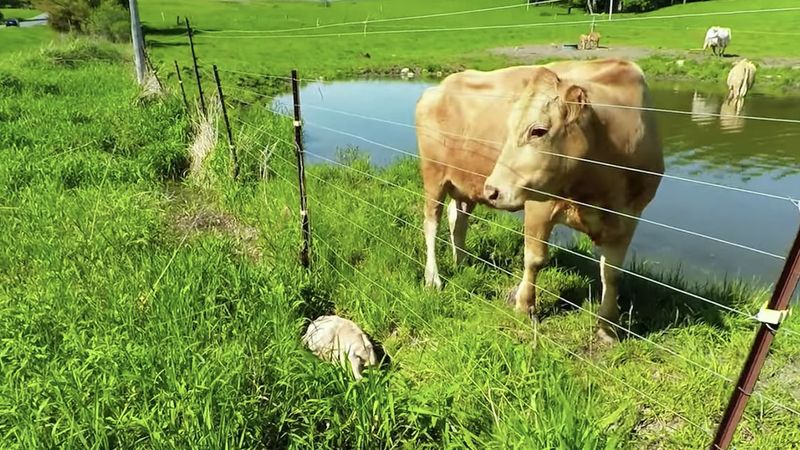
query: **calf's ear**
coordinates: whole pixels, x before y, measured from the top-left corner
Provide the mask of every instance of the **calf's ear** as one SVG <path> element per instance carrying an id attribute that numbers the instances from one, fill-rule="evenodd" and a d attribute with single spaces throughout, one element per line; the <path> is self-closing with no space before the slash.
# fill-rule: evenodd
<path id="1" fill-rule="evenodd" d="M 571 85 L 566 90 L 563 96 L 564 109 L 564 120 L 566 124 L 570 124 L 576 121 L 580 116 L 584 109 L 588 104 L 587 92 L 582 87 L 575 85 Z"/>

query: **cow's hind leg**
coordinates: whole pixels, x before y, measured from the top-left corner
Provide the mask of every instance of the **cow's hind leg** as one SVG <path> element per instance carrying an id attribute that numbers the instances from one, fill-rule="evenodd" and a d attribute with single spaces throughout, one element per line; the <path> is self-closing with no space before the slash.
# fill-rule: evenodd
<path id="1" fill-rule="evenodd" d="M 466 254 L 464 249 L 469 216 L 474 208 L 474 203 L 461 201 L 452 199 L 448 206 L 448 220 L 450 231 L 450 238 L 455 265 L 458 265 L 462 263 Z"/>
<path id="2" fill-rule="evenodd" d="M 597 335 L 600 340 L 611 343 L 618 340 L 619 321 L 618 295 L 619 280 L 622 272 L 616 268 L 622 268 L 636 225 L 632 220 L 629 224 L 629 230 L 619 239 L 612 243 L 602 243 L 601 248 L 602 255 L 600 262 L 600 267 L 602 286 L 602 293 L 601 302 L 598 313 L 598 324 Z"/>
<path id="3" fill-rule="evenodd" d="M 441 288 L 441 280 L 439 276 L 435 253 L 437 228 L 441 216 L 442 208 L 445 193 L 443 188 L 438 186 L 434 189 L 428 189 L 426 185 L 423 229 L 426 247 L 425 284 L 428 287 L 432 287 Z"/>
<path id="4" fill-rule="evenodd" d="M 535 314 L 536 300 L 536 281 L 538 273 L 548 260 L 548 241 L 554 225 L 552 218 L 552 213 L 554 206 L 552 202 L 529 202 L 525 203 L 525 214 L 524 263 L 522 280 L 509 299 L 514 301 L 515 310 L 522 313 L 526 313 L 532 316 Z"/>

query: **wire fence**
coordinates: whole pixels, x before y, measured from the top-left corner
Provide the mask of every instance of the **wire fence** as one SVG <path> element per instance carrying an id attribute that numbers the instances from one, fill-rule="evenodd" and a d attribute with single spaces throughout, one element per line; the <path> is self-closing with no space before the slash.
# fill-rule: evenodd
<path id="1" fill-rule="evenodd" d="M 617 330 L 619 335 L 642 342 L 682 364 L 686 375 L 689 368 L 698 369 L 732 388 L 735 395 L 753 396 L 800 419 L 800 405 L 789 404 L 750 387 L 743 389 L 741 378 L 738 382 L 714 367 L 714 362 L 687 355 L 627 326 L 607 319 L 587 307 L 543 286 L 466 249 L 460 249 L 473 260 L 522 284 L 527 283 L 532 287 Z M 214 38 L 304 38 L 353 35 L 486 30 L 592 23 L 587 21 L 479 26 L 367 31 L 368 24 L 444 17 L 520 8 L 522 4 L 453 12 L 273 30 L 227 30 L 215 33 Z M 373 202 L 350 186 L 344 187 L 311 171 L 304 173 L 301 167 L 299 176 L 303 179 L 307 174 L 314 182 L 306 195 L 312 200 L 311 208 L 323 211 L 327 217 L 351 227 L 425 270 L 426 263 L 353 219 L 349 213 L 330 206 L 317 192 L 331 193 L 363 206 L 392 222 L 422 234 L 425 229 Z M 786 267 L 798 264 L 796 254 L 790 252 L 790 257 L 742 243 L 661 222 L 526 186 L 517 186 L 534 193 L 589 209 L 652 225 L 786 262 Z M 437 329 L 409 306 L 408 293 L 388 287 L 384 281 L 375 280 L 339 254 L 343 245 L 332 237 L 315 234 L 313 241 L 321 244 L 333 259 L 319 258 L 344 281 L 366 297 L 370 296 L 339 268 L 344 267 L 379 289 L 423 323 L 428 332 L 437 333 Z M 664 281 L 619 265 L 609 265 L 615 270 L 717 309 L 775 332 L 798 338 L 800 333 L 764 319 L 764 314 L 772 310 L 747 311 Z M 367 178 L 389 188 L 424 199 L 425 195 L 381 176 L 316 152 L 304 150 L 300 141 L 283 138 L 265 126 L 260 126 L 235 118 L 234 122 L 265 137 L 269 145 L 279 144 L 294 151 L 299 161 L 307 155 L 332 166 Z M 574 157 L 553 152 L 544 152 L 550 155 L 616 170 L 632 172 L 674 180 L 694 185 L 786 202 L 794 206 L 800 205 L 793 196 L 738 187 L 667 173 L 659 173 L 602 160 Z M 426 160 L 422 155 L 348 131 L 304 120 L 283 113 L 275 95 L 267 95 L 246 87 L 228 85 L 225 90 L 266 100 L 269 113 L 286 119 L 285 124 L 298 129 L 304 125 L 368 143 L 417 160 Z M 706 427 L 660 401 L 650 393 L 635 387 L 609 370 L 541 331 L 534 325 L 535 336 L 627 388 L 710 437 L 715 435 Z M 303 103 L 304 107 L 352 118 L 415 130 L 418 135 L 424 133 L 442 133 L 455 138 L 501 148 L 503 143 L 461 133 L 450 132 L 329 107 L 319 103 Z M 471 212 L 464 212 L 467 217 L 527 239 L 532 239 L 553 249 L 602 265 L 603 261 L 594 256 L 532 236 Z M 613 22 L 799 11 L 799 7 L 733 11 L 716 13 L 685 14 L 619 18 Z M 443 276 L 448 286 L 452 286 L 523 327 L 530 326 L 520 316 Z M 621 109 L 683 115 L 697 115 L 691 111 L 592 102 L 592 107 Z M 220 69 L 224 73 L 291 82 L 296 90 L 298 82 L 314 83 L 319 80 L 243 71 Z M 320 29 L 358 25 L 365 27 L 363 32 L 350 33 L 280 34 Z M 797 125 L 800 120 L 790 118 L 735 115 L 739 119 Z M 520 97 L 447 90 L 448 94 L 486 96 L 512 102 Z M 434 163 L 482 178 L 487 177 L 467 167 L 454 166 L 445 161 L 428 159 Z M 299 163 L 276 152 L 269 155 L 292 167 Z M 298 183 L 277 172 L 279 180 L 293 186 Z M 715 439 L 715 448 L 727 448 L 729 441 Z M 491 402 L 476 381 L 470 377 L 469 381 Z M 453 243 L 436 235 L 434 240 L 449 246 Z M 712 117 L 726 117 L 726 114 L 700 113 Z M 229 100 L 248 102 L 236 96 L 229 96 Z M 252 34 L 252 36 L 227 36 L 227 34 Z M 440 370 L 455 379 L 443 366 Z M 448 206 L 442 201 L 436 201 L 442 207 Z M 733 430 L 739 421 L 733 418 Z"/>

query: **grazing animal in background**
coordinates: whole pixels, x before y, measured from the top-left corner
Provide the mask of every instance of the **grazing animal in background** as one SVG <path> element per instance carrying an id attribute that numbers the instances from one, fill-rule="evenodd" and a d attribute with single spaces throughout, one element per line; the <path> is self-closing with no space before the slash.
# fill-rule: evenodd
<path id="1" fill-rule="evenodd" d="M 728 92 L 727 101 L 740 99 L 744 99 L 748 91 L 752 86 L 754 82 L 756 71 L 756 67 L 752 62 L 747 59 L 743 59 L 734 64 L 729 73 L 727 79 Z"/>
<path id="2" fill-rule="evenodd" d="M 548 257 L 548 241 L 553 227 L 560 223 L 587 234 L 602 251 L 601 272 L 603 287 L 598 336 L 606 342 L 616 339 L 615 325 L 619 317 L 617 302 L 619 273 L 638 221 L 585 205 L 592 205 L 638 217 L 654 196 L 662 177 L 609 166 L 620 165 L 661 174 L 664 166 L 660 137 L 652 112 L 640 109 L 649 105 L 649 94 L 642 70 L 633 62 L 616 59 L 600 59 L 591 61 L 564 61 L 535 66 L 516 66 L 488 72 L 469 70 L 448 76 L 439 86 L 426 90 L 417 104 L 415 117 L 425 198 L 423 227 L 426 249 L 425 285 L 441 287 L 435 252 L 437 227 L 446 197 L 452 198 L 447 208 L 451 247 L 456 264 L 462 263 L 469 215 L 478 203 L 513 212 L 524 209 L 524 268 L 522 281 L 508 297 L 517 311 L 535 315 L 535 282 Z M 581 159 L 601 161 L 596 165 Z"/>
<path id="3" fill-rule="evenodd" d="M 376 354 L 370 341 L 360 328 L 352 321 L 333 315 L 319 317 L 310 324 L 302 340 L 303 344 L 317 356 L 324 360 L 334 362 L 338 360 L 343 366 L 349 360 L 353 374 L 356 379 L 362 379 L 361 371 L 366 367 L 376 365 L 377 361 Z"/>
<path id="4" fill-rule="evenodd" d="M 589 41 L 589 36 L 584 34 L 579 35 L 579 40 L 577 49 L 579 50 L 583 50 L 587 49 Z"/>
<path id="5" fill-rule="evenodd" d="M 710 47 L 712 51 L 712 53 L 721 57 L 724 56 L 725 50 L 730 43 L 732 37 L 730 28 L 719 27 L 717 26 L 712 26 L 707 31 L 704 42 L 703 51 Z"/>
<path id="6" fill-rule="evenodd" d="M 601 36 L 600 34 L 594 31 L 592 31 L 588 36 L 588 48 L 591 49 L 595 49 L 599 47 L 599 44 Z"/>

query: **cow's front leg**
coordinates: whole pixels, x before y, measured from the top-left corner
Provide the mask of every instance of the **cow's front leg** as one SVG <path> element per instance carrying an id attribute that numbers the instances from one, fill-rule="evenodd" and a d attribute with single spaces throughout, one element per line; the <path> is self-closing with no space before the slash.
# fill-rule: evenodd
<path id="1" fill-rule="evenodd" d="M 524 248 L 524 263 L 522 280 L 514 292 L 513 296 L 516 311 L 534 316 L 536 303 L 536 281 L 539 271 L 548 261 L 548 241 L 554 225 L 552 214 L 554 206 L 553 202 L 534 202 L 530 201 L 525 203 L 525 210 L 524 227 L 525 231 Z"/>
<path id="2" fill-rule="evenodd" d="M 601 244 L 601 253 L 600 267 L 602 286 L 602 293 L 601 302 L 598 312 L 598 324 L 597 335 L 600 340 L 610 343 L 618 340 L 619 332 L 618 319 L 619 321 L 618 292 L 619 279 L 622 273 L 618 268 L 623 267 L 625 257 L 635 229 L 636 223 L 629 223 L 630 232 L 612 244 Z"/>
<path id="3" fill-rule="evenodd" d="M 423 227 L 426 249 L 426 260 L 424 277 L 426 286 L 440 289 L 442 285 L 437 266 L 435 249 L 437 230 L 442 210 L 443 191 L 439 190 L 438 192 L 426 192 Z"/>

